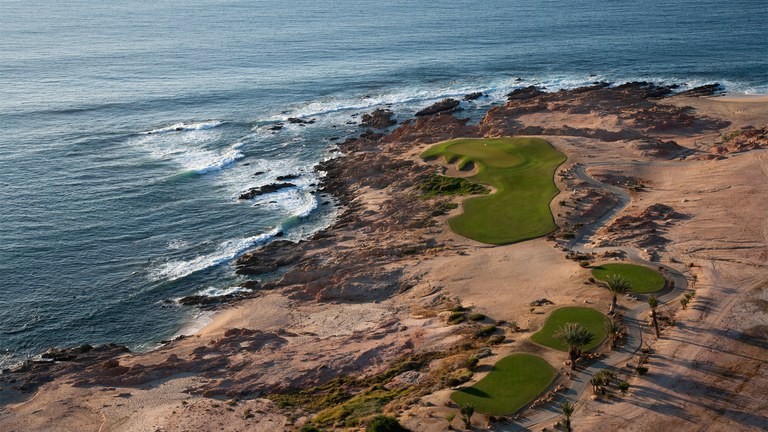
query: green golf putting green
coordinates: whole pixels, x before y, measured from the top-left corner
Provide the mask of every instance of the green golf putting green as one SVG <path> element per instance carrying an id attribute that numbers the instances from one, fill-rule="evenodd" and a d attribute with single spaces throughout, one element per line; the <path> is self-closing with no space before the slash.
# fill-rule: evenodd
<path id="1" fill-rule="evenodd" d="M 448 223 L 451 229 L 458 234 L 488 244 L 508 244 L 543 236 L 557 229 L 548 204 L 559 191 L 555 185 L 553 177 L 556 168 L 566 160 L 565 156 L 545 140 L 537 138 L 494 138 L 490 139 L 457 139 L 437 144 L 420 155 L 425 160 L 443 157 L 448 164 L 456 164 L 460 170 L 471 162 L 478 172 L 467 179 L 473 182 L 494 187 L 496 191 L 489 195 L 467 199 L 463 203 L 463 213 L 450 219 Z"/>
<path id="2" fill-rule="evenodd" d="M 575 322 L 580 324 L 590 331 L 594 336 L 593 342 L 581 349 L 588 351 L 598 346 L 606 337 L 605 325 L 608 321 L 608 317 L 595 309 L 582 307 L 563 307 L 553 311 L 547 319 L 542 329 L 533 335 L 531 338 L 536 343 L 562 351 L 568 351 L 568 346 L 554 335 L 566 322 Z"/>
<path id="3" fill-rule="evenodd" d="M 632 292 L 637 293 L 651 293 L 661 290 L 665 284 L 665 279 L 659 272 L 653 269 L 639 265 L 622 263 L 612 263 L 608 264 L 604 264 L 594 267 L 591 274 L 597 279 L 602 280 L 606 280 L 609 275 L 616 274 L 624 278 L 630 283 Z"/>
<path id="4" fill-rule="evenodd" d="M 547 389 L 556 376 L 556 370 L 543 359 L 535 355 L 521 353 L 507 356 L 495 364 L 489 374 L 474 385 L 470 387 L 460 389 L 451 394 L 451 399 L 459 405 L 472 404 L 477 412 L 495 415 L 507 415 L 515 412 L 530 402 Z"/>

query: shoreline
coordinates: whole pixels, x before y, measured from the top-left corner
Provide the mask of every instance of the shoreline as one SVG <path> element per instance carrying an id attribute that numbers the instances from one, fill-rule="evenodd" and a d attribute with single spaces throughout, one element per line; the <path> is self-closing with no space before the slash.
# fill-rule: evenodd
<path id="1" fill-rule="evenodd" d="M 549 307 L 541 315 L 528 312 L 530 302 L 545 297 L 560 306 L 580 301 L 602 310 L 608 303 L 600 291 L 583 283 L 587 275 L 577 262 L 567 258 L 554 239 L 569 232 L 570 228 L 611 210 L 569 171 L 579 163 L 588 163 L 591 177 L 619 178 L 605 161 L 639 159 L 649 162 L 635 165 L 625 175 L 652 179 L 647 192 L 632 193 L 632 204 L 618 214 L 641 218 L 636 233 L 630 240 L 612 235 L 608 222 L 594 233 L 610 247 L 635 246 L 666 262 L 689 262 L 691 253 L 667 238 L 679 240 L 688 223 L 667 223 L 645 218 L 643 208 L 660 201 L 683 209 L 695 221 L 706 221 L 709 206 L 692 208 L 688 202 L 709 201 L 711 192 L 698 190 L 698 170 L 712 171 L 711 164 L 727 174 L 727 166 L 751 166 L 750 154 L 737 149 L 710 160 L 719 130 L 742 127 L 759 113 L 736 118 L 698 117 L 692 120 L 688 110 L 675 106 L 692 104 L 722 115 L 715 99 L 680 97 L 649 99 L 659 87 L 627 84 L 614 88 L 596 87 L 539 95 L 517 94 L 505 104 L 489 109 L 480 124 L 470 125 L 451 111 L 409 120 L 386 134 L 371 131 L 339 145 L 344 155 L 321 165 L 329 171 L 320 188 L 337 193 L 344 210 L 333 224 L 308 241 L 264 247 L 238 258 L 239 269 L 291 268 L 278 280 L 261 283 L 253 297 L 214 310 L 212 321 L 192 335 L 178 339 L 151 352 L 83 359 L 81 367 L 36 373 L 52 379 L 52 384 L 41 383 L 37 398 L 0 411 L 0 421 L 33 422 L 28 413 L 47 400 L 80 398 L 84 419 L 95 414 L 115 419 L 135 409 L 150 415 L 155 422 L 172 422 L 182 399 L 209 408 L 204 417 L 185 416 L 185 427 L 207 427 L 222 419 L 246 427 L 245 419 L 211 407 L 212 400 L 237 399 L 238 410 L 259 409 L 258 419 L 273 418 L 285 428 L 303 422 L 259 398 L 298 388 L 310 389 L 339 377 L 378 377 L 405 355 L 417 356 L 431 350 L 447 353 L 468 339 L 460 331 L 474 327 L 445 325 L 446 310 L 459 298 L 462 305 L 475 308 L 496 322 L 519 322 L 525 331 L 510 334 L 482 364 L 485 368 L 505 354 L 532 349 L 526 337 L 541 325 Z M 561 192 L 550 204 L 560 230 L 550 237 L 504 246 L 481 245 L 453 234 L 444 224 L 447 215 L 431 216 L 433 203 L 418 198 L 413 189 L 421 177 L 435 169 L 415 158 L 425 147 L 452 137 L 527 135 L 543 137 L 569 156 L 554 178 Z M 428 404 L 406 403 L 399 412 L 405 423 L 419 431 L 438 431 L 445 426 L 432 414 L 446 412 L 447 389 L 439 388 L 421 396 Z M 123 407 L 99 410 L 117 391 L 97 392 L 106 387 L 132 394 Z M 559 354 L 536 348 L 554 366 L 562 361 Z M 681 186 L 687 201 L 680 201 L 674 181 L 692 178 Z M 427 364 L 418 373 L 427 378 L 433 372 Z M 652 235 L 641 230 L 649 223 L 656 224 Z M 183 392 L 164 383 L 185 383 Z M 48 417 L 63 409 L 52 403 Z M 691 274 L 707 277 L 692 266 Z M 116 366 L 101 370 L 102 361 Z M 145 401 L 162 401 L 148 408 Z M 455 351 L 459 358 L 468 351 Z"/>

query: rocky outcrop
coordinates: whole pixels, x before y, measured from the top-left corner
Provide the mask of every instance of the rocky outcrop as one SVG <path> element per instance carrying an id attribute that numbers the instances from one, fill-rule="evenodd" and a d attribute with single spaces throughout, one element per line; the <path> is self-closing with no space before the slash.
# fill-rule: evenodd
<path id="1" fill-rule="evenodd" d="M 625 215 L 617 218 L 608 226 L 604 229 L 604 233 L 597 246 L 614 246 L 622 244 L 632 245 L 641 248 L 661 249 L 669 240 L 663 236 L 666 226 L 688 218 L 688 216 L 675 211 L 672 207 L 662 204 L 653 204 L 637 214 Z"/>
<path id="2" fill-rule="evenodd" d="M 297 187 L 292 183 L 284 182 L 282 183 L 274 183 L 259 187 L 254 187 L 243 193 L 239 197 L 240 200 L 245 200 L 254 198 L 254 197 L 279 191 L 280 190 L 288 188 Z"/>
<path id="3" fill-rule="evenodd" d="M 115 364 L 116 357 L 130 352 L 128 348 L 122 345 L 112 344 L 98 346 L 82 345 L 77 347 L 60 349 L 54 347 L 40 356 L 45 360 L 28 360 L 16 367 L 5 371 L 0 376 L 0 391 L 5 388 L 23 392 L 31 392 L 41 385 L 62 376 L 81 372 L 90 367 L 104 363 Z"/>
<path id="4" fill-rule="evenodd" d="M 452 112 L 456 111 L 460 104 L 459 100 L 448 98 L 435 103 L 415 113 L 416 116 L 424 116 L 437 114 L 439 113 Z"/>
<path id="5" fill-rule="evenodd" d="M 527 87 L 514 90 L 506 95 L 509 101 L 515 101 L 528 100 L 547 93 L 544 90 L 532 85 Z"/>
<path id="6" fill-rule="evenodd" d="M 715 147 L 712 151 L 713 154 L 718 155 L 729 154 L 764 148 L 768 148 L 768 127 L 754 128 L 750 127 L 725 134 L 722 139 L 722 144 Z"/>
<path id="7" fill-rule="evenodd" d="M 305 256 L 308 242 L 299 242 L 297 243 L 285 240 L 279 240 L 271 243 L 261 248 L 245 254 L 238 258 L 237 263 L 237 273 L 243 275 L 262 275 L 274 272 L 283 267 L 296 264 Z"/>
<path id="8" fill-rule="evenodd" d="M 667 141 L 652 139 L 645 139 L 633 143 L 632 145 L 636 150 L 640 151 L 643 156 L 665 159 L 672 159 L 679 158 L 683 156 L 691 154 L 692 150 L 682 146 L 671 140 Z"/>
<path id="9" fill-rule="evenodd" d="M 471 101 L 476 100 L 483 96 L 483 92 L 473 92 L 466 94 L 463 98 L 463 100 L 467 101 Z"/>
<path id="10" fill-rule="evenodd" d="M 717 94 L 723 90 L 722 86 L 718 83 L 699 86 L 689 90 L 680 92 L 676 94 L 676 96 L 697 97 L 711 96 Z"/>
<path id="11" fill-rule="evenodd" d="M 676 86 L 665 86 L 647 82 L 632 82 L 613 87 L 604 82 L 572 90 L 565 90 L 549 93 L 533 86 L 516 90 L 510 94 L 507 104 L 489 109 L 480 125 L 481 132 L 488 136 L 501 136 L 523 134 L 567 135 L 588 137 L 606 141 L 655 138 L 655 134 L 674 132 L 695 133 L 706 131 L 720 130 L 729 124 L 724 121 L 695 115 L 690 108 L 664 105 L 657 101 L 672 94 Z M 530 123 L 530 115 L 537 113 L 574 115 L 597 113 L 602 117 L 616 116 L 618 131 L 597 128 L 571 127 L 566 124 L 555 128 L 550 122 L 540 125 Z M 520 121 L 521 116 L 529 116 L 526 124 Z"/>
<path id="12" fill-rule="evenodd" d="M 370 113 L 363 114 L 361 118 L 361 122 L 360 126 L 375 129 L 385 129 L 398 123 L 393 118 L 394 114 L 391 110 L 385 109 L 377 109 Z"/>

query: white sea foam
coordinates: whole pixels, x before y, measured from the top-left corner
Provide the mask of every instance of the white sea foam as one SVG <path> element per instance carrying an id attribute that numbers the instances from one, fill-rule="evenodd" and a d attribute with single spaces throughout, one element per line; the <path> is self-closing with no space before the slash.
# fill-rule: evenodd
<path id="1" fill-rule="evenodd" d="M 209 287 L 205 289 L 199 291 L 194 294 L 207 297 L 218 297 L 230 295 L 238 293 L 251 292 L 252 290 L 244 287 L 238 286 L 233 286 L 231 287 L 223 288 Z"/>
<path id="2" fill-rule="evenodd" d="M 245 156 L 240 150 L 244 142 L 238 142 L 223 148 L 211 148 L 211 145 L 221 138 L 220 133 L 201 128 L 182 134 L 145 134 L 131 141 L 134 146 L 140 149 L 153 159 L 172 162 L 179 166 L 182 172 L 191 172 L 202 174 L 222 170 Z"/>
<path id="3" fill-rule="evenodd" d="M 162 279 L 175 280 L 210 267 L 216 266 L 229 261 L 239 256 L 249 249 L 266 243 L 277 236 L 282 230 L 282 226 L 271 230 L 265 233 L 250 237 L 225 241 L 219 245 L 216 251 L 210 254 L 202 255 L 190 260 L 171 261 L 160 266 L 152 273 L 152 277 L 157 280 Z"/>
<path id="4" fill-rule="evenodd" d="M 245 156 L 238 150 L 242 145 L 242 143 L 235 143 L 226 150 L 222 152 L 210 151 L 203 151 L 194 156 L 185 166 L 188 170 L 193 171 L 198 174 L 204 174 L 209 172 L 218 171 L 232 164 Z"/>
<path id="5" fill-rule="evenodd" d="M 151 130 L 149 131 L 143 132 L 143 134 L 157 134 L 173 132 L 190 131 L 212 129 L 225 123 L 218 120 L 211 120 L 202 122 L 188 123 L 180 122 L 169 126 Z"/>

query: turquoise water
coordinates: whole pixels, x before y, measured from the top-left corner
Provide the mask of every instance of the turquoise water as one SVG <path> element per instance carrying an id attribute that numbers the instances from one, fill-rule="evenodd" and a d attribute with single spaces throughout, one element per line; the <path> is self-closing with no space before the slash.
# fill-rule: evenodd
<path id="1" fill-rule="evenodd" d="M 768 93 L 768 4 L 764 1 L 593 2 L 559 1 L 395 1 L 366 4 L 348 1 L 174 1 L 72 2 L 3 0 L 0 15 L 0 271 L 0 364 L 8 364 L 55 345 L 118 342 L 143 350 L 176 333 L 196 318 L 197 310 L 176 306 L 171 300 L 194 293 L 220 294 L 235 289 L 242 280 L 233 273 L 232 258 L 271 239 L 278 230 L 296 240 L 326 225 L 332 216 L 315 189 L 314 164 L 330 155 L 333 138 L 360 133 L 351 116 L 387 104 L 403 118 L 435 100 L 479 90 L 491 95 L 477 109 L 499 101 L 513 88 L 538 83 L 552 89 L 573 87 L 597 80 L 622 81 L 641 79 L 692 85 L 718 81 L 734 92 Z M 294 188 L 250 201 L 237 200 L 239 193 L 287 174 L 301 174 Z M 277 132 L 268 127 L 291 116 L 317 119 L 311 126 L 289 125 Z"/>

